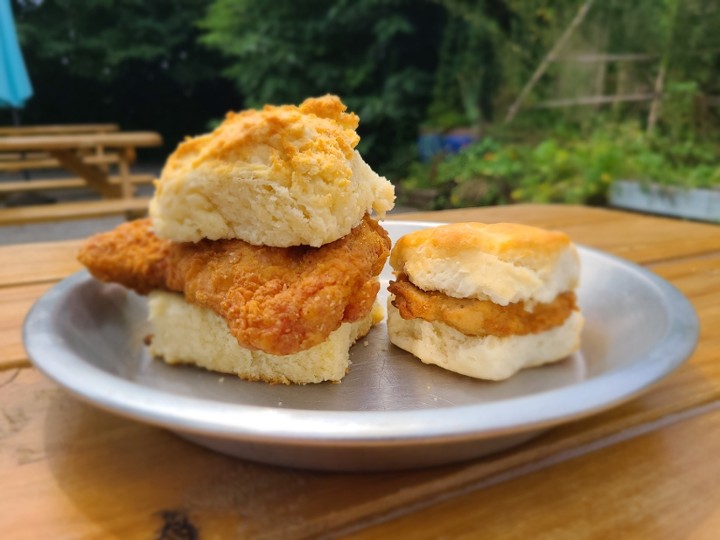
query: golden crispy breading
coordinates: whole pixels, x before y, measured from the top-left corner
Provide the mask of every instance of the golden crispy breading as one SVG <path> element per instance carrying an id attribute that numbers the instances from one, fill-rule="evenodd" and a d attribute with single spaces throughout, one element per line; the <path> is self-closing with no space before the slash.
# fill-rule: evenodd
<path id="1" fill-rule="evenodd" d="M 389 254 L 390 242 L 386 232 L 368 215 L 350 234 L 320 248 L 303 247 L 277 248 L 251 245 L 239 240 L 206 241 L 178 244 L 158 239 L 149 228 L 148 219 L 122 225 L 113 231 L 91 238 L 78 257 L 98 279 L 117 282 L 143 293 L 154 288 L 182 292 L 188 302 L 208 307 L 226 319 L 231 332 L 242 346 L 278 355 L 292 354 L 309 348 L 323 341 L 344 322 L 352 322 L 364 316 L 370 311 L 379 288 L 377 278 Z M 140 264 L 149 256 L 155 257 L 153 264 Z M 158 254 L 164 254 L 164 260 L 158 260 Z"/>
<path id="2" fill-rule="evenodd" d="M 166 265 L 171 246 L 170 242 L 159 239 L 152 233 L 150 219 L 141 219 L 122 224 L 112 231 L 95 235 L 89 238 L 82 247 L 77 258 L 90 272 L 97 279 L 108 282 L 117 282 L 143 295 L 158 289 L 166 289 Z"/>
<path id="3" fill-rule="evenodd" d="M 572 291 L 559 294 L 553 302 L 545 304 L 539 303 L 534 305 L 532 311 L 526 310 L 523 302 L 502 306 L 486 300 L 455 298 L 436 291 L 425 291 L 413 285 L 405 274 L 399 274 L 395 280 L 390 283 L 389 291 L 396 296 L 393 302 L 404 319 L 418 318 L 431 322 L 442 322 L 469 336 L 482 336 L 491 335 L 501 337 L 539 333 L 560 325 L 565 321 L 572 311 L 577 309 L 575 295 Z"/>

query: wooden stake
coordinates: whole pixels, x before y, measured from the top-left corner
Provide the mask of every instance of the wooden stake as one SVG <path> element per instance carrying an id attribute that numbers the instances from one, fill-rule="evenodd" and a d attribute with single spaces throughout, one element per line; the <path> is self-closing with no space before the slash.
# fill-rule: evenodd
<path id="1" fill-rule="evenodd" d="M 659 69 L 657 79 L 656 77 L 654 88 L 654 94 L 655 96 L 651 104 L 650 111 L 648 116 L 647 133 L 651 134 L 658 120 L 666 71 L 666 62 L 662 62 Z"/>
<path id="2" fill-rule="evenodd" d="M 548 100 L 536 104 L 533 108 L 559 108 L 577 105 L 598 105 L 612 103 L 627 102 L 650 101 L 656 99 L 656 95 L 654 94 L 638 94 L 616 95 L 606 95 L 588 96 L 573 98 L 568 98 Z"/>
<path id="3" fill-rule="evenodd" d="M 513 104 L 509 108 L 505 119 L 505 123 L 511 122 L 516 115 L 522 103 L 550 65 L 557 57 L 559 52 L 577 28 L 585 18 L 595 0 L 587 0 L 579 9 L 574 18 L 550 51 L 538 66 L 530 79 L 523 88 Z"/>

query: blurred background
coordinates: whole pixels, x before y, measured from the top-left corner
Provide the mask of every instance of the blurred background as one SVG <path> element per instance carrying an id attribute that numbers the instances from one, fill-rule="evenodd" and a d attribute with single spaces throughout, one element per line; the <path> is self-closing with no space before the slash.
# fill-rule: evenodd
<path id="1" fill-rule="evenodd" d="M 125 130 L 155 130 L 163 135 L 164 147 L 142 151 L 140 159 L 160 165 L 182 137 L 210 130 L 228 111 L 271 103 L 298 103 L 309 96 L 335 92 L 361 117 L 361 150 L 367 161 L 396 184 L 401 202 L 420 209 L 527 202 L 559 202 L 606 205 L 614 183 L 624 180 L 712 190 L 720 189 L 718 154 L 720 133 L 720 3 L 701 0 L 434 0 L 274 0 L 270 3 L 247 0 L 11 0 L 17 33 L 35 94 L 22 109 L 22 124 L 117 123 Z M 0 110 L 3 125 L 11 122 L 8 111 Z"/>

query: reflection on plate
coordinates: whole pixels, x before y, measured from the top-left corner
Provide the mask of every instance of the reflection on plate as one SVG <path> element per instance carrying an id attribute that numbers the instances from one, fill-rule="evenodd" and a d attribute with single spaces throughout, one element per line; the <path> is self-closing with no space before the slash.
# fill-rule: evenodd
<path id="1" fill-rule="evenodd" d="M 291 466 L 337 470 L 362 470 L 418 467 L 473 458 L 523 442 L 551 426 L 600 411 L 625 401 L 672 371 L 690 355 L 697 341 L 698 323 L 691 305 L 673 286 L 640 267 L 595 250 L 580 248 L 582 270 L 579 302 L 586 319 L 581 351 L 558 363 L 524 371 L 502 383 L 478 381 L 426 365 L 389 343 L 384 323 L 377 326 L 351 350 L 352 368 L 342 382 L 303 386 L 266 385 L 189 367 L 171 367 L 149 357 L 142 341 L 151 331 L 146 321 L 146 300 L 119 286 L 99 283 L 83 271 L 59 283 L 35 304 L 24 326 L 25 345 L 35 365 L 51 378 L 82 399 L 112 412 L 167 428 L 202 445 L 242 458 Z M 418 222 L 385 222 L 393 240 L 413 230 L 436 225 Z M 387 267 L 382 277 L 386 284 L 391 275 Z"/>

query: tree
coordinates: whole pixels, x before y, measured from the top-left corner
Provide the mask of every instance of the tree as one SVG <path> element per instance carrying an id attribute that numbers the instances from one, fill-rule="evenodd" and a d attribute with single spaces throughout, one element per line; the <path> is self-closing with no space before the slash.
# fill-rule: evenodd
<path id="1" fill-rule="evenodd" d="M 361 149 L 373 164 L 387 164 L 416 137 L 417 126 L 422 119 L 430 96 L 442 10 L 428 3 L 408 0 L 311 0 L 304 2 L 281 0 L 265 3 L 248 0 L 215 0 L 202 24 L 206 32 L 201 41 L 225 54 L 230 64 L 224 72 L 247 98 L 249 104 L 257 106 L 266 103 L 296 103 L 309 96 L 331 93 L 337 94 L 361 117 Z"/>
<path id="2" fill-rule="evenodd" d="M 197 21 L 205 15 L 208 0 L 155 0 L 151 2 L 140 0 L 89 0 L 82 2 L 55 0 L 51 2 L 20 1 L 15 6 L 17 27 L 36 94 L 28 105 L 25 116 L 29 122 L 77 122 L 114 121 L 126 128 L 160 129 L 170 148 L 186 135 L 206 131 L 208 119 L 220 117 L 228 109 L 241 107 L 242 103 L 233 88 L 221 79 L 222 60 L 217 53 L 199 45 Z"/>
<path id="3" fill-rule="evenodd" d="M 440 53 L 440 59 L 434 83 L 433 100 L 429 110 L 430 123 L 442 128 L 452 127 L 459 124 L 478 127 L 492 123 L 515 97 L 542 57 L 562 31 L 579 0 L 435 0 L 447 13 Z"/>

